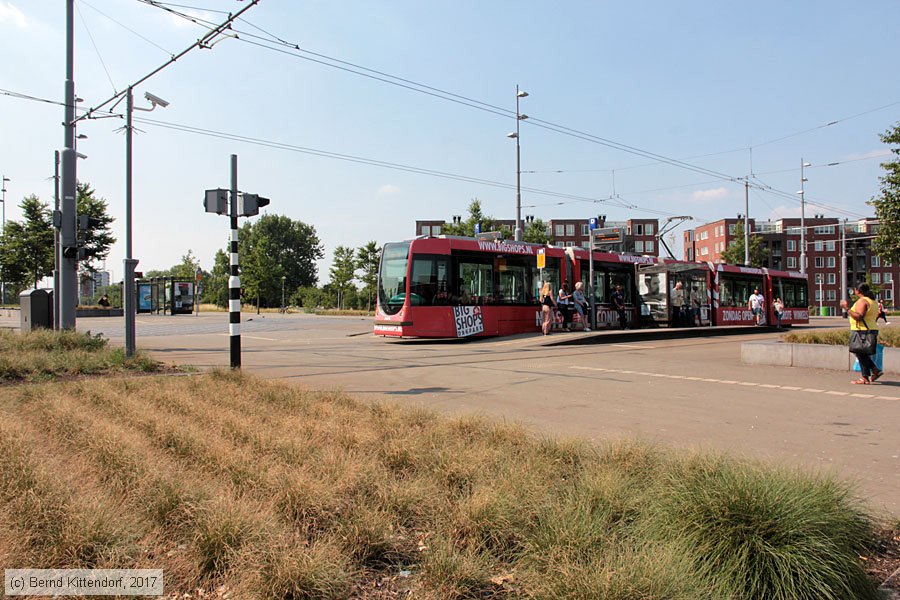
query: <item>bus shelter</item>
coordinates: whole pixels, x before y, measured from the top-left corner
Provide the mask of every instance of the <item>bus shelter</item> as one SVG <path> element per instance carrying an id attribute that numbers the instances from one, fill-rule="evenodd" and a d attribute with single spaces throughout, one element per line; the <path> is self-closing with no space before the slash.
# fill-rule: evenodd
<path id="1" fill-rule="evenodd" d="M 641 304 L 640 308 L 642 324 L 647 326 L 690 327 L 711 325 L 709 269 L 698 263 L 676 262 L 665 261 L 654 265 L 643 265 L 639 267 L 637 285 Z"/>
<path id="2" fill-rule="evenodd" d="M 181 280 L 169 277 L 163 277 L 137 281 L 136 288 L 137 298 L 136 307 L 138 313 L 188 314 L 193 313 L 195 306 L 195 282 L 188 280 Z"/>

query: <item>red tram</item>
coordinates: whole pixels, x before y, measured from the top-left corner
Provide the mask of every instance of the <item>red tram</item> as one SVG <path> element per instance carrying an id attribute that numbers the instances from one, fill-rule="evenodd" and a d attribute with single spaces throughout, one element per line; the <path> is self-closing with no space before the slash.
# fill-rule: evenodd
<path id="1" fill-rule="evenodd" d="M 571 291 L 578 280 L 593 291 L 597 328 L 618 326 L 618 317 L 611 304 L 611 294 L 621 284 L 626 304 L 626 315 L 629 327 L 662 326 L 700 326 L 751 324 L 745 301 L 755 284 L 764 292 L 769 322 L 774 319 L 770 300 L 779 295 L 786 305 L 784 324 L 808 322 L 806 277 L 797 273 L 666 260 L 655 257 L 593 251 L 593 280 L 589 287 L 591 255 L 587 249 L 552 247 L 522 242 L 437 236 L 384 245 L 379 273 L 374 334 L 389 337 L 448 338 L 478 336 L 498 336 L 540 331 L 541 309 L 538 298 L 542 281 L 549 281 L 555 293 L 565 281 Z M 538 267 L 538 254 L 542 254 L 543 267 Z"/>

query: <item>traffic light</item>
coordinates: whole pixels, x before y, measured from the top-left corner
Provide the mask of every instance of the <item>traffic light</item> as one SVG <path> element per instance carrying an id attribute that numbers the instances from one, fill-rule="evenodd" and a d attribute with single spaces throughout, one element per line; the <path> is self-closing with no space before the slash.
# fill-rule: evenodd
<path id="1" fill-rule="evenodd" d="M 81 231 L 85 231 L 91 228 L 100 226 L 102 224 L 99 218 L 92 217 L 89 215 L 78 215 L 78 229 Z"/>
<path id="2" fill-rule="evenodd" d="M 250 194 L 244 193 L 239 196 L 238 203 L 238 216 L 254 216 L 259 214 L 259 209 L 268 205 L 271 201 L 267 198 L 261 197 L 256 194 Z"/>
<path id="3" fill-rule="evenodd" d="M 206 190 L 205 194 L 204 205 L 206 212 L 219 214 L 220 215 L 226 215 L 229 213 L 228 190 L 218 188 L 220 189 Z"/>

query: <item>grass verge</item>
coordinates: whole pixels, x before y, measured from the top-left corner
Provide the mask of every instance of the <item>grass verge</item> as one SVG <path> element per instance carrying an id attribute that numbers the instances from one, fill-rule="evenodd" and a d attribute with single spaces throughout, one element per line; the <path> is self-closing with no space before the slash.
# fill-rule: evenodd
<path id="1" fill-rule="evenodd" d="M 842 329 L 840 330 L 826 330 L 803 332 L 793 332 L 785 334 L 783 338 L 785 342 L 791 343 L 812 344 L 837 345 L 848 346 L 850 335 L 849 329 Z M 900 347 L 900 328 L 888 327 L 879 329 L 878 343 L 887 347 L 896 348 Z"/>
<path id="2" fill-rule="evenodd" d="M 160 370 L 162 364 L 139 352 L 133 358 L 126 358 L 122 349 L 108 347 L 107 341 L 99 336 L 68 331 L 37 330 L 23 335 L 9 330 L 0 330 L 0 381 L 13 382 L 46 380 L 64 376 L 91 375 L 125 372 L 154 372 Z"/>
<path id="3" fill-rule="evenodd" d="M 848 485 L 834 479 L 706 453 L 679 453 L 633 441 L 600 446 L 537 437 L 518 427 L 469 417 L 450 419 L 423 410 L 357 402 L 341 394 L 301 390 L 227 371 L 194 377 L 54 382 L 0 389 L 0 556 L 5 564 L 27 562 L 44 567 L 164 568 L 167 594 L 229 589 L 238 598 L 379 598 L 406 593 L 415 598 L 570 598 L 707 600 L 712 598 L 773 599 L 874 599 L 876 594 L 859 561 L 875 538 L 872 521 Z"/>

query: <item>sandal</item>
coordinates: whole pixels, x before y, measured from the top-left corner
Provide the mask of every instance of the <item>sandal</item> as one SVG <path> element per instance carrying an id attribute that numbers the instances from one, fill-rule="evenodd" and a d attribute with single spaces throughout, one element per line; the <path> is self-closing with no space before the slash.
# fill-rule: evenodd
<path id="1" fill-rule="evenodd" d="M 870 384 L 870 381 L 864 377 L 862 377 L 859 379 L 851 381 L 852 384 L 862 385 L 866 385 Z"/>
<path id="2" fill-rule="evenodd" d="M 872 373 L 870 380 L 872 382 L 876 381 L 877 380 L 883 375 L 883 371 L 875 369 Z"/>

